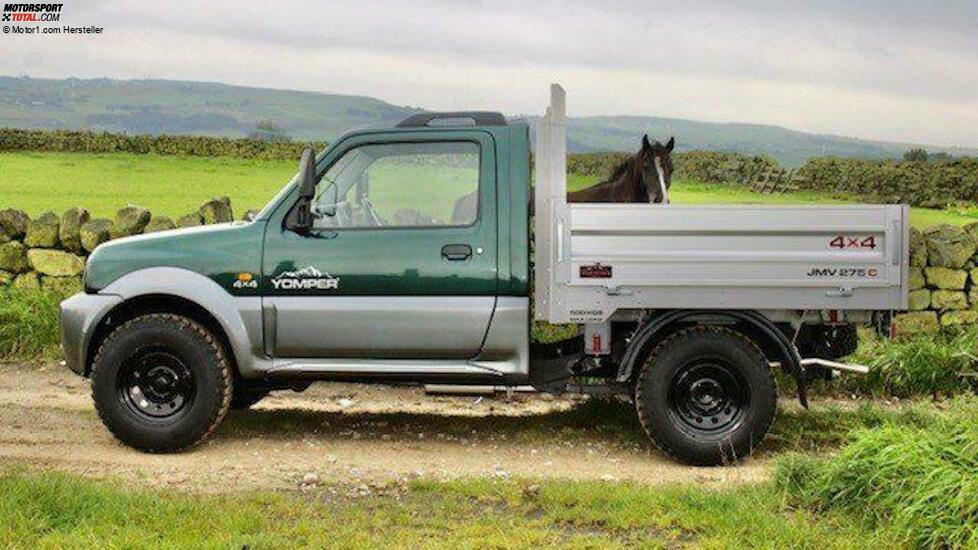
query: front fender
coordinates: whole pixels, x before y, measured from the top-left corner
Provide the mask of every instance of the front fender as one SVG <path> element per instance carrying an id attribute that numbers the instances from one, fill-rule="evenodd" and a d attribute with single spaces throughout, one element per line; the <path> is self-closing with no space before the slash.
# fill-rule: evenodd
<path id="1" fill-rule="evenodd" d="M 173 296 L 195 303 L 213 316 L 221 326 L 231 346 L 240 374 L 245 377 L 257 376 L 262 370 L 263 354 L 261 298 L 256 296 L 233 296 L 212 280 L 198 273 L 184 269 L 168 267 L 154 267 L 135 271 L 118 278 L 99 293 L 119 296 L 124 303 L 135 298 L 150 296 Z"/>
<path id="2" fill-rule="evenodd" d="M 88 352 L 92 337 L 95 333 L 107 314 L 122 303 L 122 297 L 106 294 L 94 294 L 78 293 L 61 302 L 60 307 L 60 339 L 62 352 L 67 366 L 77 374 L 84 376 L 88 375 L 87 370 Z"/>

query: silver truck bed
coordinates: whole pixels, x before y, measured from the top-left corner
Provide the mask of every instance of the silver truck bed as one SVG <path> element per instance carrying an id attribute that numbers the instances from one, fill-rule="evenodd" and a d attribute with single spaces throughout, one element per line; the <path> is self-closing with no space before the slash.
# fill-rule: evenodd
<path id="1" fill-rule="evenodd" d="M 618 310 L 671 308 L 706 309 L 890 310 L 907 308 L 909 207 L 902 205 L 779 206 L 734 205 L 700 206 L 636 204 L 567 204 L 566 199 L 566 123 L 563 88 L 551 86 L 551 106 L 538 128 L 536 153 L 535 228 L 535 317 L 553 323 L 605 321 Z"/>

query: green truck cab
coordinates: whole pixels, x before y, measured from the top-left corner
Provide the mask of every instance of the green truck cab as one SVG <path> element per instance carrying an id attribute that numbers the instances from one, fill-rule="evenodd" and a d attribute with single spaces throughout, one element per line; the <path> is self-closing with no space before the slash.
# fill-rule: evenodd
<path id="1" fill-rule="evenodd" d="M 537 130 L 536 194 L 531 198 L 529 126 L 490 112 L 428 113 L 413 116 L 394 127 L 350 132 L 319 154 L 304 151 L 298 173 L 253 220 L 131 237 L 103 244 L 88 258 L 84 290 L 61 304 L 62 349 L 69 369 L 90 379 L 97 412 L 108 429 L 125 444 L 149 452 L 175 452 L 195 446 L 214 431 L 230 408 L 247 408 L 275 389 L 302 390 L 314 381 L 398 382 L 533 387 L 546 392 L 580 391 L 631 396 L 649 439 L 668 454 L 694 464 L 722 464 L 751 454 L 774 418 L 777 394 L 771 367 L 780 367 L 797 378 L 801 396 L 811 373 L 848 367 L 832 361 L 852 351 L 856 339 L 852 320 L 868 320 L 864 310 L 894 309 L 906 300 L 905 231 L 900 207 L 802 209 L 710 208 L 661 205 L 566 204 L 563 90 L 555 85 L 550 109 Z M 531 344 L 530 204 L 535 204 L 535 318 L 583 326 L 583 336 L 548 345 Z M 855 226 L 886 245 L 858 256 L 825 248 L 829 236 Z M 873 277 L 811 280 L 803 275 L 827 264 L 847 266 L 858 260 Z M 802 247 L 779 264 L 770 250 Z"/>
<path id="2" fill-rule="evenodd" d="M 310 380 L 391 381 L 510 384 L 527 384 L 529 373 L 529 260 L 528 256 L 529 130 L 524 123 L 508 124 L 500 114 L 462 113 L 474 126 L 431 126 L 428 122 L 455 117 L 451 114 L 408 119 L 396 127 L 346 134 L 318 156 L 304 155 L 300 173 L 251 221 L 155 233 L 105 243 L 90 256 L 85 275 L 85 292 L 62 303 L 62 347 L 69 368 L 92 379 L 101 417 L 120 439 L 144 450 L 172 450 L 195 444 L 229 405 L 251 404 L 272 389 L 303 388 Z M 210 380 L 197 380 L 195 360 L 210 364 L 221 376 Z M 184 436 L 161 439 L 154 435 L 175 425 L 188 425 Z M 204 396 L 201 385 L 218 380 L 221 394 Z M 298 209 L 304 209 L 308 225 L 296 224 Z M 136 352 L 130 347 L 160 339 Z M 175 345 L 199 347 L 194 354 Z"/>

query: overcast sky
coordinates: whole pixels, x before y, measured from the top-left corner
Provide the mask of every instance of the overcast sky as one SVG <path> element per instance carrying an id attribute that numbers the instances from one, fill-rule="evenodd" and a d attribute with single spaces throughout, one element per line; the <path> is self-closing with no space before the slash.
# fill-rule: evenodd
<path id="1" fill-rule="evenodd" d="M 0 74 L 46 77 L 93 77 L 186 79 L 372 96 L 394 103 L 440 110 L 478 108 L 536 114 L 543 110 L 549 82 L 560 81 L 568 90 L 570 115 L 655 115 L 703 120 L 767 123 L 803 130 L 877 139 L 978 147 L 978 3 L 883 0 L 757 1 L 740 3 L 697 1 L 674 2 L 577 0 L 548 1 L 414 0 L 410 2 L 351 1 L 327 2 L 212 0 L 205 2 L 170 0 L 165 2 L 89 1 L 67 2 L 61 24 L 104 26 L 105 34 L 94 36 L 0 36 Z"/>

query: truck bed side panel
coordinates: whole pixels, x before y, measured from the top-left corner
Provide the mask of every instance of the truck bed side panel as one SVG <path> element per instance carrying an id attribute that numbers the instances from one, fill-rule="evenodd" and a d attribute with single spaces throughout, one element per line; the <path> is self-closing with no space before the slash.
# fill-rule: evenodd
<path id="1" fill-rule="evenodd" d="M 685 206 L 634 204 L 570 204 L 568 208 L 570 220 L 569 242 L 561 245 L 568 250 L 569 277 L 554 277 L 554 284 L 564 286 L 565 305 L 554 320 L 573 321 L 604 319 L 619 308 L 826 309 L 898 309 L 906 307 L 906 276 L 907 208 L 899 205 L 839 206 Z"/>

